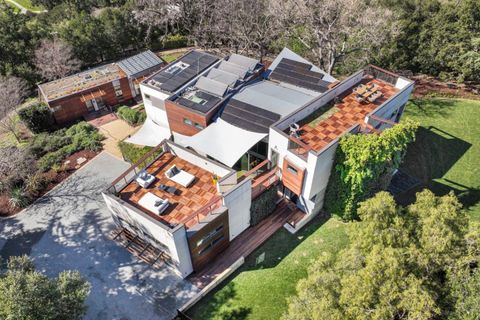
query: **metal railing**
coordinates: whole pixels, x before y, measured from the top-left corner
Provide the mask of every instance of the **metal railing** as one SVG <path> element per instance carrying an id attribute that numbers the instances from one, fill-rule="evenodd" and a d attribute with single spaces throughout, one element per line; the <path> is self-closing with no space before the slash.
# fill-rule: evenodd
<path id="1" fill-rule="evenodd" d="M 292 136 L 289 136 L 288 150 L 300 157 L 307 162 L 308 154 L 312 149 L 311 147 L 297 138 Z"/>
<path id="2" fill-rule="evenodd" d="M 223 205 L 222 200 L 222 196 L 218 195 L 215 196 L 215 197 L 211 199 L 208 203 L 190 215 L 183 219 L 180 223 L 186 224 L 192 220 L 195 219 L 197 220 L 197 223 L 200 223 L 200 218 L 206 216 L 214 210 L 221 207 Z"/>

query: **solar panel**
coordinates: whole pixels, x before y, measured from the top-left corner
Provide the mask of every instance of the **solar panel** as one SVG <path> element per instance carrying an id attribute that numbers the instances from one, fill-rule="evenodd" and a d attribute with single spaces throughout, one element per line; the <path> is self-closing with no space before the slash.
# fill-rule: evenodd
<path id="1" fill-rule="evenodd" d="M 229 61 L 222 61 L 218 67 L 218 69 L 235 74 L 236 75 L 241 79 L 244 79 L 248 71 L 248 69 L 244 67 L 242 67 L 236 64 L 228 62 Z"/>
<path id="2" fill-rule="evenodd" d="M 223 83 L 229 86 L 233 87 L 238 80 L 238 76 L 232 73 L 227 72 L 222 70 L 217 69 L 219 68 L 213 68 L 215 69 L 211 69 L 207 76 L 207 78 L 215 80 Z"/>
<path id="3" fill-rule="evenodd" d="M 220 97 L 223 97 L 226 92 L 228 88 L 229 87 L 225 84 L 221 82 L 213 80 L 203 76 L 201 76 L 197 81 L 195 85 L 195 87 L 199 89 Z"/>
<path id="4" fill-rule="evenodd" d="M 232 63 L 236 64 L 249 70 L 254 70 L 259 61 L 242 55 L 237 54 L 233 53 L 229 58 L 228 61 Z"/>
<path id="5" fill-rule="evenodd" d="M 198 75 L 200 74 L 213 64 L 218 61 L 218 58 L 207 53 L 195 51 L 191 51 L 180 59 L 172 64 L 171 64 L 151 78 L 156 81 L 161 89 L 170 92 L 174 92 Z M 172 68 L 183 63 L 183 65 L 180 69 L 172 72 Z M 186 68 L 182 67 L 186 65 Z"/>
<path id="6" fill-rule="evenodd" d="M 222 119 L 238 127 L 251 131 L 264 133 L 268 133 L 270 126 L 280 118 L 280 115 L 258 107 L 236 100 L 232 99 L 228 103 L 224 109 L 221 116 Z"/>
<path id="7" fill-rule="evenodd" d="M 270 79 L 279 81 L 323 93 L 328 90 L 329 82 L 322 80 L 324 76 L 323 74 L 319 72 L 310 71 L 311 65 L 295 61 L 289 59 L 283 58 L 270 75 Z M 308 69 L 305 67 L 308 66 Z"/>
<path id="8" fill-rule="evenodd" d="M 164 62 L 152 52 L 149 50 L 144 52 L 143 52 L 128 58 L 122 60 L 117 63 L 118 65 L 129 77 L 136 76 L 154 67 L 159 66 Z"/>

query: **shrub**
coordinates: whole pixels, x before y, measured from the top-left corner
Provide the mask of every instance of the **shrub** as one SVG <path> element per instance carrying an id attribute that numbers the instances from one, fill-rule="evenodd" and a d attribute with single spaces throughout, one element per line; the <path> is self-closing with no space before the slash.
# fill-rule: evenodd
<path id="1" fill-rule="evenodd" d="M 161 43 L 161 49 L 172 49 L 183 48 L 187 46 L 188 44 L 188 39 L 187 37 L 182 35 L 177 34 L 175 35 L 169 35 L 165 37 Z"/>
<path id="2" fill-rule="evenodd" d="M 28 198 L 25 193 L 25 190 L 21 187 L 15 187 L 10 190 L 9 199 L 9 205 L 13 208 L 22 208 L 27 206 L 29 202 Z"/>
<path id="3" fill-rule="evenodd" d="M 65 135 L 65 129 L 62 129 L 50 134 L 44 133 L 38 134 L 34 136 L 30 143 L 28 147 L 30 151 L 37 159 L 49 152 L 55 151 L 66 145 L 71 144 L 71 137 Z"/>
<path id="4" fill-rule="evenodd" d="M 49 131 L 53 130 L 55 126 L 55 122 L 52 114 L 48 106 L 43 103 L 38 103 L 21 109 L 18 113 L 21 120 L 32 132 L 37 133 Z"/>
<path id="5" fill-rule="evenodd" d="M 49 181 L 45 176 L 38 172 L 29 177 L 24 186 L 26 195 L 31 198 L 36 197 L 38 196 L 40 192 L 46 188 L 49 182 Z"/>
<path id="6" fill-rule="evenodd" d="M 257 224 L 273 212 L 276 206 L 278 198 L 276 187 L 272 187 L 266 191 L 258 197 L 252 201 L 251 208 L 251 219 L 250 224 L 253 226 Z"/>
<path id="7" fill-rule="evenodd" d="M 133 126 L 140 124 L 144 122 L 146 118 L 146 114 L 137 110 L 132 109 L 126 106 L 120 106 L 117 111 L 117 115 L 122 119 L 128 123 Z"/>
<path id="8" fill-rule="evenodd" d="M 58 150 L 53 152 L 48 153 L 41 157 L 37 162 L 37 166 L 39 170 L 43 171 L 47 171 L 56 165 L 59 165 L 68 154 L 68 152 L 66 148 L 62 148 Z"/>

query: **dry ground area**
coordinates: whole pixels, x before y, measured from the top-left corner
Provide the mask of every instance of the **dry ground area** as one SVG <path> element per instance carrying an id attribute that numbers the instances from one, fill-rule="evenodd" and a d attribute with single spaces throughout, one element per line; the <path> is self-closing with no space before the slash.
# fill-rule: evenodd
<path id="1" fill-rule="evenodd" d="M 121 119 L 117 119 L 98 127 L 99 130 L 106 138 L 103 142 L 104 150 L 108 152 L 118 158 L 122 160 L 122 155 L 120 150 L 118 147 L 118 142 L 125 139 L 130 135 L 134 134 L 142 126 L 133 127 Z"/>

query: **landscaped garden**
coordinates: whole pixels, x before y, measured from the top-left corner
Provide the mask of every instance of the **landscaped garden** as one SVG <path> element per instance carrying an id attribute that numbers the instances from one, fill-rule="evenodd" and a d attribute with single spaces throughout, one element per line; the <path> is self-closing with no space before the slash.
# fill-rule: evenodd
<path id="1" fill-rule="evenodd" d="M 1 156 L 0 161 L 0 215 L 9 215 L 17 212 L 52 188 L 97 154 L 102 148 L 103 136 L 92 126 L 84 121 L 66 128 L 51 131 L 54 127 L 49 111 L 41 105 L 33 105 L 19 111 L 19 125 L 24 133 L 22 136 L 16 134 L 21 141 L 17 141 L 9 135 L 3 135 L 3 143 L 0 149 Z M 24 132 L 29 130 L 28 134 Z"/>
<path id="2" fill-rule="evenodd" d="M 216 289 L 187 312 L 194 319 L 279 319 L 287 310 L 287 299 L 296 294 L 296 287 L 299 280 L 306 277 L 308 266 L 319 257 L 328 253 L 336 253 L 348 244 L 347 236 L 350 224 L 341 222 L 336 217 L 324 222 L 319 218 L 308 225 L 294 236 L 282 229 L 247 258 L 244 265 Z M 480 157 L 480 130 L 478 126 L 480 122 L 480 101 L 438 98 L 412 100 L 407 107 L 404 117 L 418 121 L 421 125 L 417 132 L 417 139 L 409 148 L 403 164 L 401 168 L 408 173 L 415 176 L 438 195 L 443 195 L 451 190 L 455 192 L 473 220 L 480 220 L 479 190 L 480 186 L 480 171 L 478 164 Z"/>

